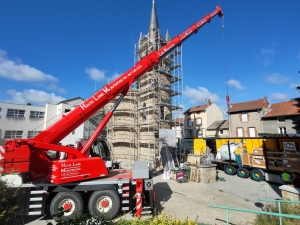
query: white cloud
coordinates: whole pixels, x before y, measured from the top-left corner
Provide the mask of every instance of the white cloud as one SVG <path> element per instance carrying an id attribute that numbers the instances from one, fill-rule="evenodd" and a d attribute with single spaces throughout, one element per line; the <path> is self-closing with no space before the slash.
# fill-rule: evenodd
<path id="1" fill-rule="evenodd" d="M 265 76 L 268 83 L 277 84 L 281 84 L 285 83 L 289 81 L 289 78 L 281 75 L 280 73 L 270 73 L 272 74 L 268 74 Z"/>
<path id="2" fill-rule="evenodd" d="M 107 79 L 108 84 L 109 83 L 116 79 L 117 78 L 121 75 L 123 74 L 115 72 L 112 76 Z"/>
<path id="3" fill-rule="evenodd" d="M 111 80 L 113 80 L 117 78 L 121 75 L 123 74 L 119 73 L 116 72 L 112 75 Z"/>
<path id="4" fill-rule="evenodd" d="M 105 71 L 101 70 L 99 70 L 96 68 L 87 68 L 86 70 L 85 68 L 85 73 L 87 73 L 92 80 L 97 81 L 104 80 L 106 79 L 105 75 Z"/>
<path id="5" fill-rule="evenodd" d="M 255 58 L 257 59 L 260 64 L 263 64 L 263 66 L 267 66 L 273 62 L 274 62 L 274 59 L 273 58 L 275 54 L 275 50 L 272 48 L 269 49 L 265 48 L 261 48 Z"/>
<path id="6" fill-rule="evenodd" d="M 271 94 L 271 100 L 273 100 L 275 102 L 282 102 L 291 100 L 291 98 L 286 94 L 284 94 L 276 92 L 276 93 Z"/>
<path id="7" fill-rule="evenodd" d="M 49 103 L 55 104 L 61 101 L 65 100 L 65 98 L 58 96 L 53 93 L 45 93 L 47 92 L 32 89 L 28 90 L 27 89 L 22 92 L 18 92 L 15 90 L 8 90 L 7 93 L 11 96 L 12 100 L 8 101 L 14 103 L 21 104 L 34 103 L 39 105 L 43 105 Z"/>
<path id="8" fill-rule="evenodd" d="M 201 87 L 196 88 L 198 89 L 191 88 L 188 86 L 186 86 L 184 92 L 184 97 L 188 98 L 190 103 L 195 104 L 207 102 L 207 101 L 209 98 L 212 103 L 220 101 L 219 100 L 219 98 L 217 94 L 210 93 L 207 88 Z"/>
<path id="9" fill-rule="evenodd" d="M 45 73 L 35 68 L 25 64 L 19 63 L 22 60 L 13 61 L 7 58 L 7 55 L 5 51 L 0 49 L 0 77 L 2 77 L 13 80 L 17 81 L 34 82 L 43 82 L 41 83 L 50 82 L 56 82 L 57 80 L 54 76 Z"/>
<path id="10" fill-rule="evenodd" d="M 230 86 L 234 86 L 234 87 L 239 90 L 243 90 L 246 88 L 243 86 L 242 85 L 239 81 L 232 79 L 228 81 L 227 80 L 227 84 Z"/>
<path id="11" fill-rule="evenodd" d="M 294 89 L 296 89 L 296 87 L 300 86 L 300 84 L 291 83 L 289 87 L 289 88 Z"/>
<path id="12" fill-rule="evenodd" d="M 46 87 L 50 90 L 56 91 L 62 93 L 66 93 L 66 90 L 62 88 L 61 88 L 54 84 L 51 84 Z"/>
<path id="13" fill-rule="evenodd" d="M 275 52 L 274 49 L 270 49 L 262 48 L 261 47 L 260 52 L 262 55 L 269 55 L 274 53 Z"/>

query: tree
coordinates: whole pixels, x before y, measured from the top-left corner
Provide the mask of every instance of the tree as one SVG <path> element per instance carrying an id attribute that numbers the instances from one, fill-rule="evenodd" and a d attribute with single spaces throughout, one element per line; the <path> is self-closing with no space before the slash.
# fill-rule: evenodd
<path id="1" fill-rule="evenodd" d="M 0 177 L 0 197 L 1 195 L 0 204 L 0 224 L 7 225 L 11 224 L 15 224 L 15 212 L 18 208 L 16 202 L 17 198 L 21 192 L 20 192 L 19 188 L 10 188 L 11 184 L 4 180 Z"/>
<path id="2" fill-rule="evenodd" d="M 298 117 L 296 119 L 295 118 L 293 122 L 294 126 L 293 129 L 298 130 L 300 130 L 300 116 Z M 293 100 L 297 102 L 293 105 L 296 106 L 298 109 L 299 114 L 300 112 L 300 97 L 295 98 Z M 296 89 L 300 94 L 300 86 L 297 86 Z"/>

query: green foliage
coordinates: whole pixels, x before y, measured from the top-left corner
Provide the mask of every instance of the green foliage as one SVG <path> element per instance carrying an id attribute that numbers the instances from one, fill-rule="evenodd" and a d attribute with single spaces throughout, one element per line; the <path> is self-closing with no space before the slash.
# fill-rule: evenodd
<path id="1" fill-rule="evenodd" d="M 71 218 L 64 221 L 58 221 L 57 225 L 99 225 L 97 224 L 106 225 L 199 225 L 199 223 L 195 221 L 193 221 L 188 218 L 184 220 L 174 217 L 163 214 L 159 216 L 155 216 L 150 218 L 144 219 L 143 218 L 139 219 L 126 220 L 124 219 L 108 220 L 103 216 L 91 216 L 88 214 L 82 214 L 82 215 L 75 217 L 72 220 Z M 62 216 L 65 211 L 64 211 L 63 208 L 59 209 L 59 213 L 52 216 L 58 217 L 62 217 Z M 53 225 L 52 223 L 48 223 L 47 225 Z"/>
<path id="2" fill-rule="evenodd" d="M 106 225 L 112 225 L 116 223 L 114 223 L 106 217 L 105 216 L 104 214 L 99 216 L 91 216 L 88 214 L 86 214 L 76 215 L 71 218 L 70 218 L 63 220 L 62 217 L 66 211 L 67 213 L 68 211 L 69 210 L 64 210 L 62 207 L 58 210 L 60 211 L 56 214 L 52 215 L 54 217 L 59 218 L 56 224 L 57 225 L 99 225 L 97 224 Z M 53 225 L 51 222 L 46 225 Z"/>
<path id="3" fill-rule="evenodd" d="M 11 188 L 9 183 L 1 179 L 0 180 L 0 224 L 6 225 L 7 224 L 14 224 L 15 218 L 15 212 L 18 208 L 16 202 L 16 200 L 20 192 L 19 188 Z"/>
<path id="4" fill-rule="evenodd" d="M 279 221 L 279 217 L 275 216 L 262 215 L 258 215 L 254 223 L 254 225 L 268 225 L 270 224 L 275 225 L 280 224 Z M 285 203 L 281 203 L 281 213 L 283 214 L 300 215 L 300 208 L 299 204 Z M 300 225 L 300 220 L 287 218 L 282 218 L 282 224 L 285 225 Z M 264 209 L 264 211 L 266 211 L 278 213 L 278 204 L 270 204 L 272 205 L 267 205 Z"/>

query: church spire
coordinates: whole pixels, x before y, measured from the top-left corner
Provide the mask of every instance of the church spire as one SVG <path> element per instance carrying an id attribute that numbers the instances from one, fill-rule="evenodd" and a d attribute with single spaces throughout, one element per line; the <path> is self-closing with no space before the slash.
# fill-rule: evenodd
<path id="1" fill-rule="evenodd" d="M 158 31 L 159 27 L 157 15 L 157 13 L 154 0 L 152 2 L 152 7 L 150 19 L 149 34 L 151 35 L 152 33 L 156 33 Z"/>
<path id="2" fill-rule="evenodd" d="M 170 38 L 168 30 L 167 29 L 165 38 L 168 43 L 170 40 Z"/>

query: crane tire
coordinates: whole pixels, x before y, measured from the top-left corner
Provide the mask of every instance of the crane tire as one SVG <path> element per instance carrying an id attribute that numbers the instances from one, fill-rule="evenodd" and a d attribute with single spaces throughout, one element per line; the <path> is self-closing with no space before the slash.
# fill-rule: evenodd
<path id="1" fill-rule="evenodd" d="M 230 165 L 226 165 L 224 168 L 225 173 L 229 175 L 235 175 L 236 173 L 236 168 L 234 166 Z"/>
<path id="2" fill-rule="evenodd" d="M 110 190 L 103 190 L 99 191 L 94 191 L 90 198 L 88 204 L 89 213 L 93 216 L 100 216 L 106 220 L 110 220 L 114 218 L 118 213 L 120 209 L 120 199 L 116 191 Z"/>
<path id="3" fill-rule="evenodd" d="M 84 204 L 82 198 L 80 194 L 76 192 L 60 192 L 56 194 L 56 195 L 52 200 L 50 206 L 50 213 L 52 217 L 53 217 L 55 221 L 64 221 L 68 218 L 73 218 L 82 214 L 84 208 Z M 66 212 L 61 217 L 57 216 L 56 216 L 59 212 L 60 207 L 65 209 L 63 210 L 70 210 Z"/>

